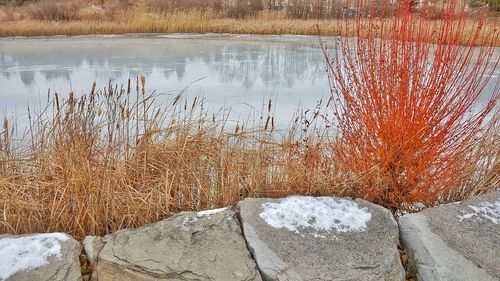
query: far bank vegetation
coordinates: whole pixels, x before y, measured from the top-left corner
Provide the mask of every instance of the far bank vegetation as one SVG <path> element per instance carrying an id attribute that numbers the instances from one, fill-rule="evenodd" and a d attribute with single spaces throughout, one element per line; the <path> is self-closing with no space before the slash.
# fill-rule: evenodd
<path id="1" fill-rule="evenodd" d="M 365 13 L 356 9 L 356 3 L 352 1 L 313 0 L 162 0 L 16 0 L 0 0 L 0 36 L 72 35 L 95 34 L 146 33 L 206 33 L 281 34 L 317 35 L 317 24 L 325 35 L 340 35 L 338 18 L 347 17 L 354 18 L 357 13 Z M 468 6 L 468 16 L 472 18 L 479 13 L 489 12 L 489 17 L 483 28 L 493 29 L 500 24 L 498 16 L 499 0 L 488 0 L 489 2 L 474 0 Z M 439 19 L 442 5 L 440 1 L 428 1 L 425 14 L 420 12 L 422 8 L 418 1 L 412 1 L 412 12 L 430 21 Z M 469 26 L 464 36 L 469 36 L 473 28 Z M 500 46 L 500 41 L 494 43 Z"/>

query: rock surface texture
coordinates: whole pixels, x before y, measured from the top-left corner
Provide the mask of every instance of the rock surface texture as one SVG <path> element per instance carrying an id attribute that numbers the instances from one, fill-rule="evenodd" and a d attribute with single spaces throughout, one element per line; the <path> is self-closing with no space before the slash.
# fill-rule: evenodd
<path id="1" fill-rule="evenodd" d="M 101 240 L 87 239 L 87 246 L 92 247 L 93 255 L 97 258 L 92 279 L 102 281 L 116 280 L 125 281 L 165 280 L 214 281 L 257 281 L 261 280 L 258 270 L 249 253 L 242 235 L 240 226 L 233 211 L 225 209 L 194 213 L 182 213 L 157 223 L 134 229 L 120 231 L 106 236 Z"/>
<path id="2" fill-rule="evenodd" d="M 405 275 L 397 248 L 398 240 L 398 231 L 397 224 L 388 210 L 362 200 L 341 199 L 330 197 L 308 197 L 294 196 L 281 199 L 245 199 L 239 203 L 240 214 L 246 240 L 260 270 L 264 280 L 316 281 L 343 280 L 405 280 Z"/>
<path id="3" fill-rule="evenodd" d="M 61 233 L 48 233 L 44 234 L 18 235 L 0 235 L 0 281 L 26 281 L 30 280 L 43 281 L 71 281 L 82 280 L 79 256 L 81 252 L 81 244 L 68 235 Z"/>
<path id="4" fill-rule="evenodd" d="M 443 280 L 466 281 L 500 280 L 500 190 L 483 196 L 476 197 L 470 200 L 459 203 L 443 205 L 438 207 L 427 209 L 419 213 L 406 215 L 400 218 L 400 234 L 407 247 L 419 281 Z"/>

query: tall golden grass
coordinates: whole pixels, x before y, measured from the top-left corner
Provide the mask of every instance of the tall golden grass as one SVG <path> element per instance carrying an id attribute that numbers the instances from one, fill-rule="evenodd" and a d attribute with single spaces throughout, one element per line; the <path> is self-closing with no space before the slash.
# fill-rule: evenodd
<path id="1" fill-rule="evenodd" d="M 207 111 L 203 99 L 188 96 L 182 92 L 161 103 L 157 101 L 158 95 L 147 91 L 145 77 L 121 87 L 110 85 L 97 92 L 95 82 L 88 94 L 77 98 L 72 93 L 64 100 L 56 94 L 40 112 L 36 113 L 29 109 L 29 128 L 22 138 L 15 137 L 15 125 L 5 118 L 0 134 L 0 233 L 24 233 L 62 231 L 81 239 L 87 235 L 101 235 L 125 228 L 135 227 L 160 220 L 176 212 L 187 210 L 199 210 L 233 205 L 245 197 L 279 197 L 292 194 L 315 195 L 360 196 L 353 192 L 360 179 L 342 171 L 335 156 L 335 136 L 322 122 L 322 102 L 315 110 L 295 113 L 289 128 L 279 130 L 274 126 L 273 105 L 270 100 L 265 109 L 252 120 L 231 121 L 228 107 L 212 113 Z M 470 181 L 458 183 L 454 194 L 441 202 L 456 200 L 497 188 L 499 181 L 498 169 L 499 163 L 499 116 L 495 115 L 496 120 L 481 136 L 481 145 L 471 154 L 476 160 L 470 170 Z"/>
<path id="2" fill-rule="evenodd" d="M 337 19 L 300 19 L 291 17 L 284 12 L 272 11 L 260 11 L 242 18 L 230 18 L 223 13 L 208 9 L 203 9 L 156 11 L 138 8 L 112 11 L 82 9 L 69 20 L 44 20 L 34 19 L 26 12 L 11 12 L 10 15 L 0 13 L 0 36 L 39 36 L 64 35 L 113 34 L 136 33 L 220 33 L 274 35 L 286 34 L 305 35 L 318 35 L 318 26 L 324 36 L 335 36 L 345 32 L 340 31 L 341 22 Z M 500 19 L 493 17 L 486 20 L 483 28 L 493 30 L 500 24 Z M 474 29 L 474 21 L 471 20 L 466 32 L 464 36 L 470 35 Z M 66 18 L 71 11 L 61 13 L 60 17 Z M 493 43 L 500 47 L 500 39 Z M 46 15 L 52 17 L 57 17 L 57 15 Z M 467 37 L 462 41 L 467 43 Z M 354 19 L 351 26 L 355 26 Z M 350 34 L 354 35 L 354 28 Z M 428 40 L 433 41 L 433 37 Z"/>
<path id="3" fill-rule="evenodd" d="M 289 194 L 303 194 L 316 195 L 345 194 L 348 178 L 335 173 L 334 162 L 329 148 L 318 135 L 311 134 L 312 127 L 300 125 L 301 117 L 290 129 L 280 133 L 274 128 L 273 105 L 269 102 L 266 113 L 257 119 L 230 123 L 226 108 L 212 114 L 205 110 L 203 100 L 196 97 L 189 99 L 182 92 L 167 103 L 156 104 L 156 95 L 145 93 L 145 78 L 140 78 L 135 88 L 130 82 L 124 90 L 110 85 L 102 91 L 91 90 L 89 94 L 78 98 L 72 95 L 66 100 L 61 100 L 57 94 L 41 114 L 30 113 L 30 130 L 22 141 L 12 136 L 13 125 L 6 120 L 0 133 L 0 233 L 15 233 L 63 231 L 82 238 L 86 235 L 101 235 L 124 228 L 133 227 L 160 220 L 173 213 L 185 210 L 199 210 L 232 205 L 242 198 L 249 196 L 283 196 Z"/>
<path id="4" fill-rule="evenodd" d="M 81 19 L 69 21 L 43 21 L 27 19 L 11 21 L 4 21 L 0 26 L 0 36 L 26 36 L 49 35 L 71 35 L 94 34 L 149 33 L 237 33 L 260 34 L 317 34 L 316 23 L 326 30 L 334 30 L 335 21 L 309 21 L 289 19 L 279 13 L 264 13 L 244 19 L 225 18 L 213 11 L 192 10 L 186 11 L 167 12 L 163 13 L 145 12 L 140 13 L 124 11 L 118 12 L 111 19 L 93 20 Z M 93 17 L 96 15 L 87 15 L 84 17 Z"/>

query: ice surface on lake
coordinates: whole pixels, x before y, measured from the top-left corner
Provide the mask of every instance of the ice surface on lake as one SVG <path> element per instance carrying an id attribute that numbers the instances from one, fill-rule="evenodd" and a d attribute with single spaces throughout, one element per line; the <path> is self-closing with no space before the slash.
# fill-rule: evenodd
<path id="1" fill-rule="evenodd" d="M 49 234 L 41 234 L 24 237 L 12 238 L 6 238 L 0 239 L 0 280 L 5 280 L 11 276 L 18 272 L 35 269 L 48 264 L 48 257 L 52 256 L 61 257 L 61 245 L 58 241 L 65 241 L 69 239 L 69 237 L 62 233 L 51 233 Z"/>
<path id="2" fill-rule="evenodd" d="M 300 234 L 300 228 L 311 228 L 320 231 L 327 231 L 334 230 L 338 232 L 359 232 L 363 231 L 367 228 L 367 224 L 371 219 L 371 215 L 366 208 L 360 208 L 357 203 L 349 200 L 329 198 L 330 197 L 289 197 L 281 200 L 279 203 L 266 203 L 262 205 L 263 210 L 259 216 L 269 225 L 276 228 L 285 228 Z"/>

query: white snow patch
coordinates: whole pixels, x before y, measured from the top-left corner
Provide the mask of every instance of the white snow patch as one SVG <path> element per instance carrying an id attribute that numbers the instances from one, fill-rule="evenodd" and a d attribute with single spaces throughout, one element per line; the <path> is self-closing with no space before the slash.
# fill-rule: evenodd
<path id="1" fill-rule="evenodd" d="M 315 233 L 314 233 L 313 237 L 316 238 L 326 239 L 326 236 L 324 235 L 319 234 Z"/>
<path id="2" fill-rule="evenodd" d="M 463 214 L 457 216 L 461 221 L 465 219 L 476 219 L 480 221 L 483 219 L 491 220 L 490 221 L 495 224 L 500 224 L 500 199 L 494 202 L 480 202 L 477 206 L 469 205 L 468 207 L 474 211 L 470 213 L 463 212 Z"/>
<path id="3" fill-rule="evenodd" d="M 280 203 L 264 203 L 262 206 L 263 210 L 259 215 L 266 223 L 275 228 L 285 228 L 296 233 L 300 233 L 298 228 L 311 228 L 320 231 L 329 231 L 334 228 L 337 232 L 361 232 L 365 230 L 369 221 L 371 220 L 371 215 L 366 208 L 360 208 L 357 203 L 349 200 L 340 199 L 336 199 L 329 197 L 303 197 L 295 196 L 282 199 Z"/>
<path id="4" fill-rule="evenodd" d="M 477 214 L 472 213 L 468 213 L 468 214 L 459 215 L 458 218 L 459 216 L 460 220 L 467 219 L 469 219 L 475 216 Z"/>
<path id="5" fill-rule="evenodd" d="M 48 265 L 48 257 L 50 256 L 61 257 L 61 245 L 58 241 L 65 241 L 69 239 L 68 235 L 61 233 L 50 233 L 14 238 L 6 238 L 0 239 L 0 280 L 5 280 L 17 272 L 32 270 L 42 266 Z"/>
<path id="6" fill-rule="evenodd" d="M 197 221 L 199 219 L 196 217 L 191 217 L 193 218 L 187 217 L 185 217 L 181 223 L 181 228 L 184 230 L 188 230 L 187 224 L 191 224 Z"/>
<path id="7" fill-rule="evenodd" d="M 226 208 L 222 208 L 209 210 L 201 211 L 197 213 L 197 215 L 198 217 L 209 216 L 219 213 L 220 213 L 228 209 L 227 206 Z"/>

